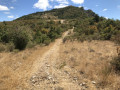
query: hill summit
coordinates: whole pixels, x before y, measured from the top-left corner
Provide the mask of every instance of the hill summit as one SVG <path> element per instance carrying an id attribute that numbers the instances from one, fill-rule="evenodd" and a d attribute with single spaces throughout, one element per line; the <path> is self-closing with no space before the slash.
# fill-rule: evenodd
<path id="1" fill-rule="evenodd" d="M 36 19 L 44 19 L 42 18 L 47 19 L 71 19 L 82 18 L 82 19 L 90 17 L 94 17 L 96 14 L 91 10 L 86 10 L 82 7 L 68 6 L 64 8 L 55 9 L 48 11 L 42 12 L 38 12 L 23 16 L 17 19 L 17 20 L 21 20 Z"/>

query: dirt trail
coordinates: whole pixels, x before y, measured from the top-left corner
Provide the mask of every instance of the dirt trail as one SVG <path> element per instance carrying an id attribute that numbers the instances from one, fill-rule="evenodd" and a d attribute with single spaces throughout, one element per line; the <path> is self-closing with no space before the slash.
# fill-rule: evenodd
<path id="1" fill-rule="evenodd" d="M 80 90 L 80 87 L 71 81 L 70 76 L 66 73 L 64 71 L 60 70 L 56 64 L 57 60 L 59 60 L 59 52 L 60 46 L 62 43 L 62 39 L 66 36 L 67 36 L 70 30 L 68 31 L 67 31 L 63 34 L 62 38 L 56 40 L 54 44 L 47 52 L 42 55 L 42 57 L 38 56 L 37 60 L 33 63 L 32 70 L 28 73 L 30 74 L 28 74 L 30 78 L 28 78 L 27 83 L 26 81 L 27 87 L 25 88 L 29 89 L 38 90 L 64 90 L 62 89 L 67 90 Z M 19 87 L 19 89 L 23 89 L 23 87 Z"/>
<path id="2" fill-rule="evenodd" d="M 33 86 L 29 88 L 31 88 L 35 90 L 55 90 L 59 89 L 57 90 L 64 88 L 66 90 L 80 90 L 80 87 L 74 83 L 70 81 L 70 79 L 69 75 L 68 75 L 63 71 L 59 69 L 58 68 L 56 65 L 56 61 L 59 60 L 59 54 L 60 44 L 62 43 L 62 39 L 63 38 L 66 36 L 68 35 L 69 31 L 68 31 L 63 34 L 62 38 L 59 39 L 56 40 L 54 44 L 42 57 L 38 57 L 38 58 L 33 65 L 33 70 L 31 71 L 30 86 Z"/>
<path id="3" fill-rule="evenodd" d="M 60 37 L 60 39 L 57 39 L 54 44 L 42 57 L 38 57 L 34 64 L 33 65 L 34 69 L 33 67 L 33 70 L 31 70 L 31 74 L 34 73 L 36 73 L 37 72 L 40 67 L 41 69 L 41 66 L 45 66 L 43 65 L 47 64 L 48 60 L 50 62 L 49 60 L 52 55 L 53 57 L 51 58 L 55 58 L 58 57 L 58 53 L 61 42 L 62 44 L 62 39 L 63 38 L 66 36 L 68 36 L 66 35 L 70 32 L 68 31 L 64 33 L 62 37 L 61 39 Z"/>

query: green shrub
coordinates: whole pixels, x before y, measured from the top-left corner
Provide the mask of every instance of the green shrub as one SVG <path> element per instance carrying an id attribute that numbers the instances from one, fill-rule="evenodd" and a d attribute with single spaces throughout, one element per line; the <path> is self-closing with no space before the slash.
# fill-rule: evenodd
<path id="1" fill-rule="evenodd" d="M 6 49 L 5 45 L 1 44 L 0 45 L 0 52 L 2 52 L 6 50 Z"/>
<path id="2" fill-rule="evenodd" d="M 13 51 L 14 53 L 18 53 L 19 51 L 19 49 L 14 49 Z"/>
<path id="3" fill-rule="evenodd" d="M 118 34 L 112 37 L 112 41 L 113 41 L 118 44 L 120 44 L 120 33 L 118 33 Z"/>
<path id="4" fill-rule="evenodd" d="M 120 72 L 120 56 L 113 58 L 112 62 L 111 63 L 111 64 L 113 67 L 115 71 Z"/>
<path id="5" fill-rule="evenodd" d="M 47 39 L 45 39 L 43 43 L 46 45 L 49 45 L 51 41 L 48 37 Z"/>
<path id="6" fill-rule="evenodd" d="M 12 43 L 8 43 L 7 47 L 7 51 L 8 51 L 12 52 L 15 48 L 14 44 Z"/>
<path id="7" fill-rule="evenodd" d="M 27 45 L 27 48 L 32 48 L 37 44 L 33 42 L 29 42 Z"/>
<path id="8" fill-rule="evenodd" d="M 22 31 L 16 31 L 16 32 L 13 39 L 14 44 L 16 49 L 22 50 L 25 49 L 27 44 L 29 40 L 29 38 L 26 32 Z"/>

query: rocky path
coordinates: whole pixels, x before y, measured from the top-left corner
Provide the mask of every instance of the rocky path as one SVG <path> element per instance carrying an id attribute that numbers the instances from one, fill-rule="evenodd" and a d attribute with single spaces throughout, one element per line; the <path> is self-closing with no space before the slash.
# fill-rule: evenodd
<path id="1" fill-rule="evenodd" d="M 56 40 L 54 45 L 41 57 L 38 57 L 38 58 L 33 65 L 34 68 L 33 69 L 31 72 L 30 85 L 33 90 L 64 90 L 62 89 L 67 90 L 81 90 L 81 88 L 75 83 L 73 83 L 73 82 L 70 78 L 69 74 L 59 69 L 58 68 L 56 65 L 56 61 L 59 60 L 59 54 L 60 44 L 62 43 L 62 39 L 63 38 L 68 35 L 69 31 L 68 31 L 64 33 L 63 36 L 63 37 L 59 39 Z"/>

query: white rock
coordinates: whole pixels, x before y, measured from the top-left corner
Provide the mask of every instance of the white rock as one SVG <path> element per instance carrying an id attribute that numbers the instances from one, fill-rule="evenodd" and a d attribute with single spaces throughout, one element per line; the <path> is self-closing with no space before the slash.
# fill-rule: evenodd
<path id="1" fill-rule="evenodd" d="M 50 65 L 47 65 L 47 67 L 50 67 Z"/>
<path id="2" fill-rule="evenodd" d="M 94 81 L 91 82 L 94 84 L 96 84 L 96 82 Z"/>
<path id="3" fill-rule="evenodd" d="M 49 81 L 51 79 L 53 78 L 50 76 L 48 76 Z"/>
<path id="4" fill-rule="evenodd" d="M 83 86 L 87 84 L 85 83 L 84 81 L 82 84 Z"/>

